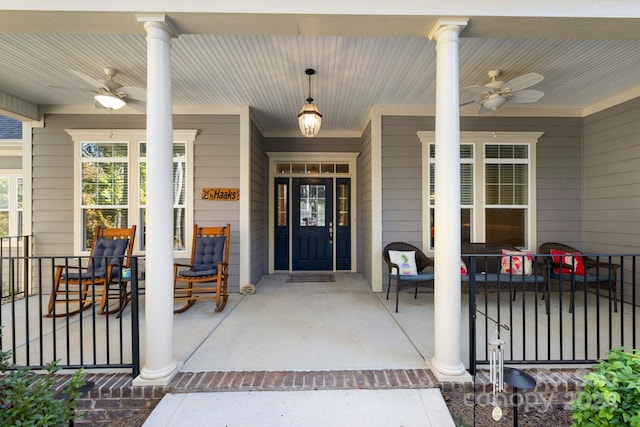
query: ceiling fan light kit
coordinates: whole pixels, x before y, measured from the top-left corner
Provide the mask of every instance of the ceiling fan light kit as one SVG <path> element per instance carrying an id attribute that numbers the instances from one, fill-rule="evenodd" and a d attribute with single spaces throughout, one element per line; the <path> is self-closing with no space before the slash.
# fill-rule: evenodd
<path id="1" fill-rule="evenodd" d="M 122 108 L 126 105 L 126 102 L 120 98 L 114 95 L 109 93 L 103 94 L 96 94 L 94 97 L 95 101 L 99 103 L 102 107 L 116 110 Z"/>
<path id="2" fill-rule="evenodd" d="M 503 106 L 506 102 L 523 103 L 532 103 L 538 101 L 544 94 L 544 92 L 527 89 L 543 80 L 543 76 L 537 73 L 530 73 L 517 77 L 506 82 L 496 79 L 502 74 L 502 70 L 498 69 L 494 69 L 487 73 L 491 81 L 483 85 L 476 85 L 463 88 L 472 93 L 480 94 L 480 98 L 476 100 L 464 103 L 462 105 L 468 104 L 472 102 L 478 102 L 480 105 L 479 114 L 484 114 L 491 111 L 494 111 Z"/>
<path id="3" fill-rule="evenodd" d="M 486 109 L 495 111 L 496 109 L 501 107 L 507 100 L 507 98 L 503 96 L 498 96 L 490 95 L 489 98 L 484 101 L 481 102 L 481 106 L 485 108 Z"/>
<path id="4" fill-rule="evenodd" d="M 89 89 L 80 87 L 70 87 L 47 85 L 50 87 L 61 89 L 86 92 L 90 93 L 95 101 L 94 106 L 101 109 L 110 109 L 115 110 L 128 106 L 133 108 L 142 112 L 146 112 L 146 89 L 139 87 L 125 87 L 113 79 L 118 73 L 117 69 L 110 67 L 103 67 L 105 78 L 97 79 L 90 76 L 82 72 L 74 70 L 70 70 L 74 75 L 82 80 L 93 88 Z"/>
<path id="5" fill-rule="evenodd" d="M 313 99 L 311 96 L 311 76 L 315 74 L 315 69 L 306 69 L 304 73 L 308 76 L 309 92 L 308 98 L 306 99 L 307 103 L 302 108 L 298 115 L 299 128 L 303 136 L 310 138 L 315 137 L 318 133 L 320 129 L 322 116 L 317 107 L 313 103 Z"/>

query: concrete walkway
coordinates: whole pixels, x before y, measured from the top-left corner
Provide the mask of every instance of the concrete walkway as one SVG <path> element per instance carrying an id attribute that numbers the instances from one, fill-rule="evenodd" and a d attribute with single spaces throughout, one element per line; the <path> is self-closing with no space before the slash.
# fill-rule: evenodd
<path id="1" fill-rule="evenodd" d="M 256 392 L 227 392 L 207 393 L 167 394 L 146 421 L 144 426 L 202 426 L 255 427 L 286 426 L 299 427 L 330 426 L 337 427 L 368 426 L 372 427 L 405 426 L 437 427 L 455 426 L 438 389 L 397 390 L 347 390 Z"/>

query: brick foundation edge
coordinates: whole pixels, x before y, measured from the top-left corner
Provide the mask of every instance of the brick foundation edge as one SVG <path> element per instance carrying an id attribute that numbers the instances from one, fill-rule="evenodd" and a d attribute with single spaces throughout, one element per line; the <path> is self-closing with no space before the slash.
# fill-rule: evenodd
<path id="1" fill-rule="evenodd" d="M 440 388 L 446 399 L 459 399 L 470 405 L 481 405 L 494 399 L 487 370 L 479 370 L 474 383 L 439 383 L 429 369 L 393 370 L 286 371 L 189 372 L 179 372 L 169 385 L 133 387 L 130 374 L 119 373 L 109 374 L 89 374 L 85 377 L 96 384 L 93 390 L 79 400 L 77 410 L 84 414 L 82 418 L 76 421 L 75 426 L 140 426 L 166 393 L 256 391 L 295 391 L 310 390 Z M 528 405 L 536 404 L 569 407 L 582 383 L 584 375 L 590 370 L 583 368 L 520 368 L 537 379 L 535 389 L 522 392 L 522 401 Z M 505 384 L 505 391 L 499 394 L 498 399 L 510 399 L 512 390 Z M 57 387 L 63 387 L 69 376 L 59 375 Z"/>

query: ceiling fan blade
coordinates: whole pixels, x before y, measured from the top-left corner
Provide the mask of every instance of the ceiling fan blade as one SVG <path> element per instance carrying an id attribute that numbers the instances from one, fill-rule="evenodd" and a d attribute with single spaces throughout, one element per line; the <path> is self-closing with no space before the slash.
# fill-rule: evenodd
<path id="1" fill-rule="evenodd" d="M 138 100 L 137 100 L 132 99 L 127 101 L 127 106 L 141 112 L 146 113 L 146 103 Z"/>
<path id="2" fill-rule="evenodd" d="M 502 89 L 502 92 L 513 92 L 525 89 L 538 83 L 544 79 L 544 77 L 537 73 L 529 73 L 524 75 L 517 77 L 505 83 Z"/>
<path id="3" fill-rule="evenodd" d="M 512 94 L 509 98 L 509 102 L 520 103 L 532 103 L 538 101 L 545 93 L 541 91 L 535 90 L 526 89 L 528 90 L 521 90 Z"/>
<path id="4" fill-rule="evenodd" d="M 89 93 L 94 94 L 96 94 L 100 92 L 89 89 L 73 87 L 63 86 L 53 85 L 47 84 L 47 87 L 58 89 L 76 91 Z"/>
<path id="5" fill-rule="evenodd" d="M 93 86 L 104 89 L 104 90 L 108 91 L 111 89 L 108 87 L 102 82 L 87 75 L 86 74 L 79 71 L 74 70 L 70 70 L 71 72 L 81 79 Z"/>
<path id="6" fill-rule="evenodd" d="M 469 100 L 471 101 L 462 102 L 459 104 L 459 108 L 460 107 L 466 106 L 472 104 L 476 102 L 476 100 Z"/>
<path id="7" fill-rule="evenodd" d="M 116 92 L 120 95 L 126 98 L 131 100 L 146 101 L 147 94 L 146 89 L 141 88 L 137 87 L 120 87 Z"/>
<path id="8" fill-rule="evenodd" d="M 475 85 L 471 86 L 468 86 L 463 88 L 463 89 L 473 93 L 483 94 L 486 93 L 492 93 L 493 91 L 489 88 L 485 86 L 479 85 Z"/>

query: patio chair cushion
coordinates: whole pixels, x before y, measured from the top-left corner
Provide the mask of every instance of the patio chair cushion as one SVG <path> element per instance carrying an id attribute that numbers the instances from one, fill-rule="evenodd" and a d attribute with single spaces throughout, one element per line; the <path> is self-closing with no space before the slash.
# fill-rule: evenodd
<path id="1" fill-rule="evenodd" d="M 563 273 L 568 274 L 575 273 L 575 275 L 585 275 L 586 273 L 584 260 L 580 252 L 574 253 L 550 249 L 554 263 L 562 264 L 562 268 L 555 268 L 553 272 L 557 274 Z"/>
<path id="2" fill-rule="evenodd" d="M 532 257 L 530 252 L 526 251 L 517 251 L 502 249 L 501 266 L 500 274 L 524 275 L 528 276 L 532 274 Z"/>
<path id="3" fill-rule="evenodd" d="M 225 242 L 225 236 L 198 236 L 196 240 L 196 246 L 191 270 L 194 272 L 203 272 L 197 274 L 204 276 L 217 274 L 217 269 L 218 263 L 222 262 Z M 203 274 L 212 271 L 216 271 L 215 273 Z"/>
<path id="4" fill-rule="evenodd" d="M 476 273 L 475 277 L 475 281 L 479 283 L 489 282 L 494 283 L 498 281 L 499 275 L 495 273 Z M 461 275 L 461 281 L 463 282 L 467 282 L 470 280 L 470 276 L 467 274 L 463 275 Z"/>
<path id="5" fill-rule="evenodd" d="M 415 275 L 401 275 L 391 274 L 391 278 L 399 280 L 403 282 L 409 281 L 410 282 L 421 282 L 432 281 L 435 277 L 433 273 L 425 272 L 419 272 Z"/>
<path id="6" fill-rule="evenodd" d="M 400 268 L 400 275 L 403 276 L 411 275 L 412 276 L 417 276 L 418 274 L 415 258 L 415 251 L 401 251 L 389 250 L 389 258 L 392 263 L 398 265 Z M 398 273 L 395 267 L 392 270 L 392 275 L 397 275 Z"/>

